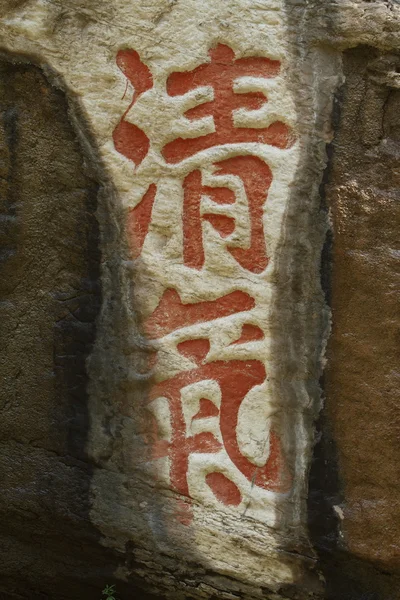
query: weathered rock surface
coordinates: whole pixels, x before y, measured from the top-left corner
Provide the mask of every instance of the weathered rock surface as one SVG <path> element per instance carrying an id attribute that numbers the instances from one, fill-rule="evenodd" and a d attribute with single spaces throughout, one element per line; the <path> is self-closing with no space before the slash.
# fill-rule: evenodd
<path id="1" fill-rule="evenodd" d="M 398 248 L 400 225 L 399 200 L 399 77 L 399 55 L 364 46 L 345 52 L 343 56 L 345 81 L 337 100 L 339 114 L 326 188 L 327 202 L 332 214 L 333 234 L 330 291 L 332 314 L 332 335 L 328 346 L 325 382 L 327 424 L 330 423 L 330 434 L 335 442 L 338 479 L 332 500 L 336 503 L 338 564 L 335 568 L 331 554 L 325 556 L 327 575 L 336 597 L 356 597 L 397 598 L 399 593 L 400 510 L 398 495 L 394 493 L 399 477 L 399 354 L 398 350 L 399 318 L 398 308 L 399 278 Z M 332 540 L 325 538 L 325 543 L 332 550 Z M 332 461 L 335 457 L 332 451 L 325 457 Z M 322 494 L 329 498 L 329 489 Z"/>
<path id="2" fill-rule="evenodd" d="M 27 2 L 0 1 L 1 30 L 0 99 L 2 237 L 1 272 L 2 350 L 2 462 L 6 471 L 1 496 L 1 585 L 9 598 L 98 598 L 105 583 L 116 582 L 120 598 L 217 599 L 397 599 L 398 595 L 398 542 L 396 377 L 396 220 L 398 140 L 398 59 L 394 50 L 400 39 L 400 7 L 394 2 L 306 2 L 286 0 L 233 0 L 220 3 L 196 0 Z M 331 306 L 332 333 L 325 356 Z"/>
<path id="3" fill-rule="evenodd" d="M 64 582 L 74 571 L 77 577 L 82 568 L 81 546 L 90 543 L 91 551 L 83 551 L 87 557 L 96 555 L 94 542 L 98 537 L 89 520 L 89 489 L 92 468 L 84 450 L 89 422 L 86 387 L 87 381 L 85 361 L 95 338 L 95 320 L 101 305 L 99 230 L 95 214 L 99 184 L 85 173 L 82 154 L 67 115 L 67 105 L 63 94 L 52 87 L 38 68 L 28 64 L 15 64 L 3 59 L 0 64 L 2 246 L 1 261 L 1 395 L 2 399 L 1 438 L 2 483 L 1 488 L 1 542 L 2 586 L 10 598 L 25 595 L 38 598 L 42 592 L 64 594 Z M 71 581 L 71 593 L 80 594 L 80 584 L 74 589 Z"/>

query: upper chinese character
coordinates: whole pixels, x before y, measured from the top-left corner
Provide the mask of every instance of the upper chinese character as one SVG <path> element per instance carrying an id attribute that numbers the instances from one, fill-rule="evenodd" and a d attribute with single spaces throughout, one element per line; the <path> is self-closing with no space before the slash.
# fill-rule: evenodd
<path id="1" fill-rule="evenodd" d="M 214 95 L 213 100 L 196 106 L 186 111 L 185 116 L 192 121 L 208 116 L 213 117 L 215 131 L 195 138 L 178 138 L 164 145 L 162 153 L 167 163 L 177 163 L 201 151 L 214 146 L 239 143 L 257 142 L 287 149 L 294 142 L 289 126 L 277 120 L 268 127 L 261 128 L 236 126 L 234 122 L 234 111 L 239 108 L 258 109 L 268 100 L 263 92 L 254 92 L 238 93 L 234 88 L 234 83 L 238 78 L 246 76 L 269 78 L 276 76 L 280 69 L 280 62 L 263 57 L 253 57 L 236 59 L 233 50 L 225 45 L 219 44 L 209 52 L 211 61 L 198 67 L 192 71 L 171 73 L 167 81 L 167 93 L 172 96 L 181 96 L 201 86 L 212 86 Z"/>

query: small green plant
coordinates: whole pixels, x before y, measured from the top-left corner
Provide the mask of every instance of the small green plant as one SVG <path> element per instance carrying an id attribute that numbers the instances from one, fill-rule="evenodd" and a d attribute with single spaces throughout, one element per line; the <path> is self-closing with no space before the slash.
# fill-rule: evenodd
<path id="1" fill-rule="evenodd" d="M 102 596 L 103 595 L 106 597 L 105 600 L 117 600 L 116 593 L 115 585 L 106 585 L 102 592 Z"/>

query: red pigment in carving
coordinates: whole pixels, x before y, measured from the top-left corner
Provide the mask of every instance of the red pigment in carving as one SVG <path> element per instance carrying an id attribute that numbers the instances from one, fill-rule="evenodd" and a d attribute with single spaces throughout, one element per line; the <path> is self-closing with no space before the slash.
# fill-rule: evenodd
<path id="1" fill-rule="evenodd" d="M 171 73 L 167 81 L 167 93 L 172 96 L 183 95 L 200 86 L 212 86 L 214 91 L 214 99 L 190 109 L 185 113 L 186 117 L 192 120 L 211 115 L 214 120 L 215 132 L 194 138 L 177 138 L 164 146 L 162 153 L 168 163 L 177 163 L 205 149 L 218 145 L 252 142 L 259 142 L 283 148 L 289 147 L 293 142 L 289 127 L 283 123 L 278 121 L 265 128 L 236 127 L 234 124 L 233 111 L 239 108 L 246 108 L 252 110 L 259 108 L 268 100 L 262 92 L 238 93 L 234 92 L 234 82 L 238 77 L 251 76 L 267 78 L 276 76 L 280 68 L 280 62 L 261 57 L 244 58 L 235 60 L 234 53 L 227 45 L 218 44 L 209 54 L 211 61 L 198 67 L 192 71 Z"/>
<path id="2" fill-rule="evenodd" d="M 199 410 L 196 414 L 192 419 L 192 421 L 194 420 L 206 418 L 215 417 L 219 415 L 219 411 L 213 402 L 205 398 L 200 398 L 200 405 Z"/>
<path id="3" fill-rule="evenodd" d="M 155 339 L 166 335 L 180 328 L 202 322 L 206 322 L 219 318 L 228 316 L 240 312 L 252 309 L 255 305 L 254 299 L 246 293 L 238 290 L 215 300 L 202 302 L 191 304 L 183 304 L 178 293 L 173 289 L 169 289 L 164 292 L 156 309 L 145 322 L 144 327 L 145 332 L 149 339 Z"/>
<path id="4" fill-rule="evenodd" d="M 245 343 L 251 341 L 256 341 L 264 339 L 264 332 L 257 326 L 250 324 L 244 324 L 242 328 L 241 334 L 240 338 L 232 343 L 232 345 Z"/>
<path id="5" fill-rule="evenodd" d="M 218 472 L 213 472 L 206 475 L 206 482 L 218 500 L 222 503 L 228 506 L 238 506 L 242 499 L 240 491 L 236 485 L 222 473 Z"/>
<path id="6" fill-rule="evenodd" d="M 157 188 L 155 184 L 151 184 L 138 205 L 129 212 L 127 220 L 127 233 L 130 247 L 133 258 L 137 258 L 140 254 L 150 225 L 152 210 L 156 194 Z"/>
<path id="7" fill-rule="evenodd" d="M 114 146 L 116 150 L 130 160 L 137 166 L 141 163 L 149 151 L 150 143 L 148 137 L 141 129 L 127 121 L 121 120 L 114 130 L 113 135 Z"/>
<path id="8" fill-rule="evenodd" d="M 202 186 L 203 192 L 205 194 L 211 198 L 213 202 L 223 205 L 226 204 L 233 204 L 236 200 L 234 191 L 228 188 L 224 187 L 214 187 Z M 200 180 L 200 186 L 201 184 L 201 178 Z"/>
<path id="9" fill-rule="evenodd" d="M 254 273 L 261 273 L 266 267 L 268 263 L 263 225 L 263 208 L 272 179 L 271 170 L 265 162 L 257 157 L 250 156 L 238 156 L 216 163 L 216 175 L 236 175 L 242 179 L 247 197 L 250 222 L 250 247 L 245 249 L 235 247 L 228 245 L 227 249 L 239 264 L 244 268 Z M 224 238 L 234 231 L 234 219 L 217 215 L 201 215 L 201 199 L 203 195 L 208 195 L 214 200 L 214 193 L 216 189 L 220 198 L 222 188 L 214 188 L 202 185 L 201 171 L 195 170 L 188 175 L 183 182 L 184 194 L 183 214 L 184 264 L 189 267 L 196 269 L 201 269 L 205 261 L 202 232 L 202 219 L 207 219 Z"/>
<path id="10" fill-rule="evenodd" d="M 133 102 L 137 100 L 139 96 L 153 87 L 153 78 L 149 69 L 141 60 L 138 53 L 131 49 L 127 49 L 121 50 L 117 53 L 116 61 L 117 65 L 133 86 L 134 90 Z"/>
<path id="11" fill-rule="evenodd" d="M 203 363 L 210 349 L 210 343 L 208 339 L 191 339 L 182 342 L 177 345 L 177 348 L 180 353 L 193 361 L 197 364 Z"/>
<path id="12" fill-rule="evenodd" d="M 122 50 L 118 52 L 116 60 L 118 66 L 130 82 L 134 88 L 134 93 L 131 102 L 113 133 L 113 139 L 116 150 L 130 160 L 137 166 L 143 161 L 149 150 L 150 143 L 146 134 L 135 125 L 125 120 L 126 115 L 135 103 L 141 94 L 153 87 L 153 79 L 150 71 L 146 65 L 141 61 L 137 52 L 133 50 Z"/>
<path id="13" fill-rule="evenodd" d="M 191 524 L 193 520 L 192 508 L 190 504 L 189 498 L 184 500 L 180 498 L 177 500 L 177 505 L 176 518 L 181 524 L 187 526 Z"/>
<path id="14" fill-rule="evenodd" d="M 224 215 L 214 214 L 204 214 L 202 218 L 210 222 L 213 227 L 222 237 L 226 237 L 232 234 L 235 228 L 235 219 Z"/>
<path id="15" fill-rule="evenodd" d="M 249 92 L 245 94 L 238 94 L 232 98 L 232 102 L 237 104 L 235 108 L 245 108 L 249 110 L 256 110 L 262 107 L 262 106 L 266 101 L 265 95 L 261 92 Z M 194 120 L 210 116 L 213 110 L 213 100 L 197 106 L 188 110 L 184 113 L 187 118 L 191 120 Z"/>
<path id="16" fill-rule="evenodd" d="M 229 361 L 214 361 L 191 370 L 182 372 L 175 376 L 154 386 L 150 392 L 149 402 L 163 396 L 168 399 L 171 417 L 172 435 L 171 442 L 155 442 L 154 446 L 156 455 L 160 456 L 160 443 L 164 452 L 170 459 L 170 479 L 172 487 L 181 495 L 189 495 L 187 476 L 190 454 L 194 452 L 218 452 L 222 446 L 211 433 L 201 433 L 187 438 L 186 429 L 181 400 L 181 389 L 186 386 L 204 380 L 211 379 L 218 382 L 221 392 L 220 427 L 225 449 L 233 463 L 245 477 L 259 487 L 276 492 L 286 492 L 290 487 L 291 479 L 282 456 L 279 439 L 273 431 L 270 432 L 270 446 L 269 457 L 263 467 L 257 467 L 246 457 L 241 454 L 237 439 L 238 414 L 242 402 L 251 389 L 265 380 L 265 369 L 262 362 L 255 360 L 233 360 Z"/>

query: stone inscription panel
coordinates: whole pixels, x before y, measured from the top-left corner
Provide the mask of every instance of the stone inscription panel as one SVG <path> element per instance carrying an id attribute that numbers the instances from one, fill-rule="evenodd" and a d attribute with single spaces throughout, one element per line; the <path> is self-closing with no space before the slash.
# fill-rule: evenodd
<path id="1" fill-rule="evenodd" d="M 148 378 L 150 389 L 146 402 L 151 423 L 145 440 L 151 447 L 151 457 L 146 465 L 153 475 L 179 495 L 177 517 L 186 524 L 192 522 L 191 500 L 252 514 L 263 520 L 273 519 L 271 508 L 276 498 L 290 492 L 293 477 L 281 442 L 282 428 L 279 417 L 279 402 L 269 394 L 269 344 L 268 313 L 276 222 L 265 213 L 278 165 L 297 142 L 289 118 L 275 106 L 269 109 L 269 88 L 275 89 L 282 62 L 270 56 L 239 56 L 226 44 L 218 43 L 209 49 L 207 60 L 186 71 L 177 63 L 176 70 L 160 75 L 156 91 L 153 74 L 134 48 L 121 49 L 115 62 L 126 79 L 124 95 L 128 104 L 113 133 L 114 147 L 134 169 L 133 192 L 127 203 L 126 226 L 135 292 L 133 302 L 141 317 L 141 345 L 146 344 L 150 354 L 143 372 L 137 374 L 138 379 Z M 155 126 L 145 120 L 145 110 L 152 111 Z M 286 187 L 278 178 L 275 195 Z M 157 127 L 157 114 L 163 122 Z"/>

